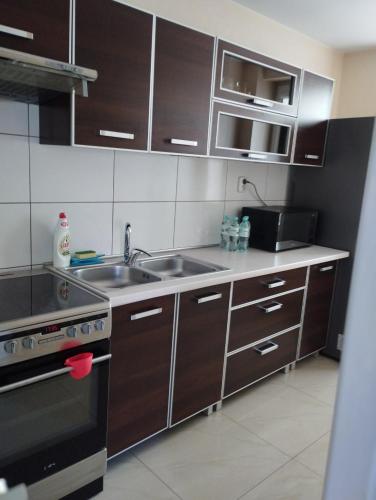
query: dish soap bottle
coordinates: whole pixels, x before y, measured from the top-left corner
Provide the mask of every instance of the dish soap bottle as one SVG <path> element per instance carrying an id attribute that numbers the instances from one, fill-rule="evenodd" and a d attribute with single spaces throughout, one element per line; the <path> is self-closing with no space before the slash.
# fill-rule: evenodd
<path id="1" fill-rule="evenodd" d="M 53 260 L 53 267 L 68 267 L 70 263 L 70 236 L 69 225 L 66 213 L 62 212 L 59 214 L 59 218 L 54 237 Z"/>
<path id="2" fill-rule="evenodd" d="M 243 216 L 243 218 L 239 228 L 239 239 L 238 250 L 242 252 L 244 252 L 248 250 L 249 242 L 250 231 L 250 227 L 249 216 Z"/>

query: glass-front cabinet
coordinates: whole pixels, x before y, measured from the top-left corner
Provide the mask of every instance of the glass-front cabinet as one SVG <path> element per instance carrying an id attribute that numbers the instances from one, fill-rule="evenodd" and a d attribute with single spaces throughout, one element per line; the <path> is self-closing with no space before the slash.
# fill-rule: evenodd
<path id="1" fill-rule="evenodd" d="M 301 74 L 300 69 L 275 60 L 229 43 L 219 40 L 218 45 L 216 73 L 215 97 L 270 111 L 296 116 L 298 105 Z"/>
<path id="2" fill-rule="evenodd" d="M 295 119 L 287 116 L 279 115 L 256 110 L 248 110 L 244 108 L 215 101 L 213 108 L 213 115 L 211 149 L 210 155 L 225 157 L 269 162 L 290 163 L 295 124 Z"/>

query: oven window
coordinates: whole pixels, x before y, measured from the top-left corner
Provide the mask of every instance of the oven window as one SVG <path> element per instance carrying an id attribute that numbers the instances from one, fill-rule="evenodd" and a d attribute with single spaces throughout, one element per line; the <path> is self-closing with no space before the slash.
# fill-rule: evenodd
<path id="1" fill-rule="evenodd" d="M 69 375 L 63 375 L 43 381 L 5 393 L 0 396 L 0 430 L 1 442 L 0 453 L 1 461 L 7 462 L 24 456 L 26 451 L 30 455 L 55 444 L 96 428 L 98 424 L 98 367 L 93 367 L 92 374 L 80 380 L 75 380 Z"/>

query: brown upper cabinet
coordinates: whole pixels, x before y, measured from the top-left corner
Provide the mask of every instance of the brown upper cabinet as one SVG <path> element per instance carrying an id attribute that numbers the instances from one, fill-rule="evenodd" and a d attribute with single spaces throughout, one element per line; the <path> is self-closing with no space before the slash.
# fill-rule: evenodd
<path id="1" fill-rule="evenodd" d="M 69 62 L 70 12 L 70 0 L 0 0 L 0 46 L 15 50 L 65 62 Z"/>
<path id="2" fill-rule="evenodd" d="M 207 149 L 213 57 L 214 43 L 214 38 L 202 33 L 162 19 L 157 18 L 156 29 L 153 118 L 152 123 L 152 142 L 151 149 L 155 151 L 170 152 L 186 154 L 207 155 Z"/>
<path id="3" fill-rule="evenodd" d="M 215 97 L 254 107 L 260 109 L 296 116 L 298 107 L 301 73 L 300 69 L 224 41 L 219 40 L 218 45 L 215 84 Z"/>
<path id="4" fill-rule="evenodd" d="M 295 164 L 322 166 L 324 161 L 325 147 L 328 123 L 330 117 L 333 89 L 334 84 L 333 80 L 305 71 L 304 73 L 298 120 L 297 133 L 294 160 Z"/>

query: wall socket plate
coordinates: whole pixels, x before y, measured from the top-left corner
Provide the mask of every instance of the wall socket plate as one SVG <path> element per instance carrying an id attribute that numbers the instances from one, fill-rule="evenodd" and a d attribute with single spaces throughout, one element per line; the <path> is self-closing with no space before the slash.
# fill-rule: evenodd
<path id="1" fill-rule="evenodd" d="M 243 183 L 243 181 L 247 179 L 245 178 L 247 177 L 241 176 L 239 177 L 238 178 L 238 185 L 237 189 L 239 193 L 244 192 L 246 188 L 246 184 Z"/>

